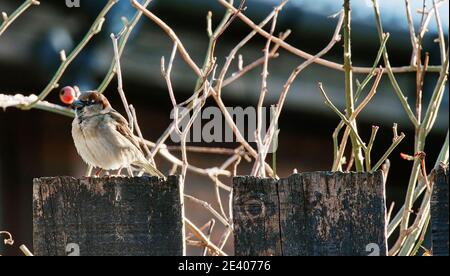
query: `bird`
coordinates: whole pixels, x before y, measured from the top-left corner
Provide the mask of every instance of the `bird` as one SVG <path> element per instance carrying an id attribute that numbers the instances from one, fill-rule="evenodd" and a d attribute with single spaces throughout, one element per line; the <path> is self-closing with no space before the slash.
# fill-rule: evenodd
<path id="1" fill-rule="evenodd" d="M 104 170 L 119 170 L 117 174 L 120 174 L 121 169 L 130 167 L 131 165 L 141 167 L 147 173 L 152 176 L 157 176 L 164 179 L 166 177 L 146 159 L 139 142 L 135 137 L 129 127 L 126 119 L 112 107 L 105 96 L 95 91 L 87 91 L 80 94 L 80 96 L 72 102 L 71 106 L 75 111 L 75 117 L 72 123 L 72 135 L 75 146 L 78 153 L 85 163 L 94 167 Z"/>

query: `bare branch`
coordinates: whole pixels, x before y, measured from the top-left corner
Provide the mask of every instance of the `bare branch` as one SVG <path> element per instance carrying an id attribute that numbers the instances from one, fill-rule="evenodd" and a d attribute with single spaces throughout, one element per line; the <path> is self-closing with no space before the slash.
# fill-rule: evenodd
<path id="1" fill-rule="evenodd" d="M 44 89 L 38 96 L 36 100 L 24 108 L 31 109 L 35 105 L 41 100 L 45 99 L 51 91 L 59 86 L 58 83 L 67 68 L 82 50 L 91 40 L 94 36 L 100 32 L 105 21 L 105 16 L 118 1 L 119 0 L 109 0 L 97 17 L 94 22 L 85 36 L 77 46 L 66 59 L 62 62 L 60 66 L 51 80 Z"/>
<path id="2" fill-rule="evenodd" d="M 415 32 L 414 21 L 412 17 L 410 4 L 410 0 L 405 0 L 406 11 L 408 24 L 412 48 L 411 66 L 415 66 L 417 62 L 417 50 L 418 52 L 417 38 Z"/>
<path id="3" fill-rule="evenodd" d="M 3 19 L 3 23 L 0 26 L 0 36 L 4 33 L 9 26 L 22 14 L 29 8 L 34 5 L 40 5 L 40 2 L 36 0 L 27 0 L 20 6 L 10 15 L 8 16 L 4 11 L 2 14 Z"/>
<path id="4" fill-rule="evenodd" d="M 137 11 L 135 15 L 131 21 L 124 25 L 123 29 L 118 33 L 122 34 L 120 35 L 120 39 L 118 45 L 119 58 L 121 57 L 130 36 L 136 25 L 140 19 L 142 15 L 142 11 Z M 116 72 L 116 62 L 114 58 L 111 63 L 110 67 L 104 79 L 97 89 L 98 93 L 103 93 L 108 86 L 112 80 Z M 147 0 L 142 4 L 145 8 L 153 1 L 151 0 Z"/>
<path id="5" fill-rule="evenodd" d="M 120 62 L 120 58 L 118 48 L 118 44 L 117 42 L 118 38 L 113 34 L 110 35 L 113 43 L 114 55 L 116 63 L 117 73 L 118 86 L 117 89 L 124 106 L 126 112 L 128 117 L 128 121 L 132 134 L 134 131 L 134 122 L 132 113 L 124 92 L 123 87 L 121 68 Z"/>
<path id="6" fill-rule="evenodd" d="M 215 245 L 198 229 L 189 219 L 185 218 L 184 219 L 186 225 L 198 239 L 202 242 L 203 246 L 208 247 L 213 252 L 218 255 L 223 256 L 228 256 L 222 250 Z"/>
<path id="7" fill-rule="evenodd" d="M 380 159 L 373 167 L 371 170 L 373 172 L 377 170 L 385 161 L 393 151 L 402 141 L 405 137 L 405 135 L 406 134 L 402 133 L 399 135 L 397 135 L 397 124 L 394 124 L 394 128 L 393 126 L 394 132 L 394 136 L 393 141 L 391 145 L 388 149 Z"/>
<path id="8" fill-rule="evenodd" d="M 309 59 L 313 56 L 275 37 L 272 37 L 271 40 L 275 43 L 279 43 L 281 47 L 295 55 L 296 55 L 304 59 Z M 251 28 L 267 39 L 270 39 L 270 35 L 270 34 L 258 26 L 250 19 L 242 13 L 238 13 L 238 17 L 246 24 Z M 326 67 L 340 71 L 344 71 L 344 68 L 342 64 L 331 62 L 327 60 L 319 58 L 314 62 Z M 412 66 L 406 66 L 402 67 L 391 68 L 393 73 L 400 73 L 415 72 L 416 68 Z M 352 71 L 355 73 L 364 73 L 366 74 L 370 72 L 370 68 L 362 67 L 352 67 Z M 218 2 L 228 9 L 232 9 L 234 12 L 237 9 L 235 8 L 224 0 L 218 0 Z M 440 72 L 440 66 L 431 66 L 428 68 L 429 72 Z"/>
<path id="9" fill-rule="evenodd" d="M 440 49 L 441 58 L 441 62 L 444 63 L 445 61 L 445 55 L 446 57 L 445 50 L 446 48 L 444 35 L 443 28 L 439 12 L 438 7 L 436 0 L 433 0 L 433 9 L 435 14 L 436 22 L 438 29 L 438 37 Z"/>
<path id="10" fill-rule="evenodd" d="M 288 94 L 293 83 L 301 72 L 305 69 L 310 65 L 314 63 L 314 61 L 329 52 L 336 43 L 340 41 L 341 37 L 339 33 L 340 33 L 342 27 L 343 21 L 343 14 L 341 11 L 335 31 L 331 40 L 326 47 L 317 54 L 309 59 L 305 61 L 295 68 L 284 85 L 280 95 L 278 103 L 277 102 L 275 113 L 271 121 L 269 128 L 263 141 L 264 147 L 268 148 L 272 143 L 275 131 L 275 128 L 277 124 Z M 260 163 L 256 162 L 252 170 L 253 175 L 259 168 Z M 268 151 L 266 150 L 266 156 Z"/>
<path id="11" fill-rule="evenodd" d="M 203 73 L 200 69 L 195 63 L 192 59 L 187 51 L 174 31 L 162 20 L 143 6 L 139 2 L 135 0 L 131 0 L 132 5 L 137 9 L 141 11 L 147 17 L 159 26 L 163 30 L 167 33 L 167 34 L 173 41 L 177 43 L 178 50 L 181 56 L 197 75 L 203 77 Z"/>
<path id="12" fill-rule="evenodd" d="M 265 160 L 265 154 L 266 148 L 263 143 L 262 132 L 262 114 L 264 102 L 265 97 L 268 91 L 267 83 L 267 79 L 269 74 L 268 70 L 269 56 L 270 47 L 271 43 L 271 39 L 275 30 L 278 17 L 279 9 L 277 9 L 275 15 L 272 20 L 272 23 L 270 31 L 270 37 L 267 41 L 264 50 L 264 59 L 262 75 L 261 88 L 260 95 L 257 106 L 257 126 L 255 136 L 257 142 L 258 152 L 258 157 L 256 162 L 263 164 Z M 252 173 L 261 177 L 265 177 L 265 170 L 263 166 L 259 167 L 262 168 L 257 171 Z"/>

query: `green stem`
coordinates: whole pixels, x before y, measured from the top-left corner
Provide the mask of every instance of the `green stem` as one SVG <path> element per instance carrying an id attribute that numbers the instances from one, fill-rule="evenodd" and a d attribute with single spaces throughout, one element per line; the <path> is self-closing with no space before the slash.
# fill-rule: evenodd
<path id="1" fill-rule="evenodd" d="M 353 81 L 352 63 L 351 56 L 351 13 L 350 0 L 344 0 L 344 59 L 345 81 L 346 110 L 347 118 L 350 118 L 354 111 Z M 353 129 L 352 134 L 351 132 L 350 137 L 352 144 L 353 152 L 355 160 L 355 167 L 358 172 L 364 171 L 364 167 L 363 162 L 364 158 L 362 154 L 361 148 L 361 144 L 357 138 L 358 133 L 357 126 L 356 122 L 352 120 L 350 123 Z"/>
<path id="2" fill-rule="evenodd" d="M 322 83 L 318 83 L 321 93 L 325 100 L 325 104 L 331 108 L 341 119 L 350 129 L 350 133 L 354 135 L 356 140 L 361 146 L 365 151 L 367 149 L 364 143 L 354 127 L 351 123 L 342 112 L 340 112 L 338 108 L 333 104 L 327 95 L 323 87 Z"/>
<path id="3" fill-rule="evenodd" d="M 359 84 L 356 91 L 354 100 L 356 103 L 367 85 L 373 77 L 379 63 L 381 59 L 384 49 L 389 38 L 388 32 L 384 37 L 383 43 L 382 42 L 378 51 L 377 56 L 370 71 L 362 83 Z M 345 150 L 345 147 L 341 149 L 339 146 L 339 134 L 342 129 L 345 125 L 344 121 L 341 121 L 335 130 L 333 134 L 334 158 L 332 169 L 332 171 L 342 170 L 341 166 L 342 160 L 343 155 Z M 366 158 L 366 166 L 367 164 L 367 156 Z M 345 134 L 344 137 L 345 139 Z"/>
<path id="4" fill-rule="evenodd" d="M 434 169 L 442 163 L 448 163 L 449 153 L 449 133 L 447 130 L 447 135 L 444 143 L 442 147 L 438 158 L 436 161 Z M 402 219 L 402 214 L 404 213 L 405 207 L 403 206 L 398 212 L 394 218 L 391 221 L 388 226 L 387 232 L 389 237 L 391 236 L 397 227 L 400 223 Z M 423 192 L 425 190 L 426 186 L 423 182 L 414 190 L 413 195 L 413 202 L 415 202 L 420 196 Z"/>
<path id="5" fill-rule="evenodd" d="M 413 250 L 411 254 L 411 256 L 415 256 L 418 254 L 419 250 L 422 246 L 424 241 L 424 236 L 428 230 L 429 229 L 429 225 L 431 220 L 431 212 L 428 212 L 425 223 L 420 235 L 421 237 L 415 248 Z"/>
<path id="6" fill-rule="evenodd" d="M 379 128 L 378 126 L 372 126 L 372 130 L 369 142 L 367 148 L 365 156 L 366 164 L 366 171 L 370 171 L 372 170 L 371 165 L 371 153 Z"/>
<path id="7" fill-rule="evenodd" d="M 377 68 L 385 49 L 388 40 L 391 34 L 387 33 L 384 36 L 380 46 L 374 63 L 369 73 L 360 85 L 358 85 L 357 90 L 355 93 L 355 102 L 357 101 L 361 94 L 364 89 L 370 81 L 374 76 L 375 71 Z"/>
<path id="8" fill-rule="evenodd" d="M 440 77 L 434 91 L 426 114 L 422 125 L 418 128 L 416 146 L 416 153 L 424 150 L 426 138 L 433 126 L 437 116 L 443 95 L 443 91 L 447 80 L 449 60 L 449 55 L 447 49 L 447 56 L 441 72 Z M 411 234 L 407 236 L 403 245 L 398 255 L 409 255 L 413 249 L 423 227 L 425 222 L 420 221 L 418 229 L 414 230 Z M 407 199 L 405 203 L 405 209 L 403 215 L 403 219 L 399 229 L 407 229 L 409 221 L 409 217 L 410 213 L 408 212 L 412 207 L 414 200 L 413 201 L 415 185 L 408 188 Z M 427 192 L 427 196 L 423 199 L 421 208 L 429 208 L 430 200 Z M 415 164 L 418 163 L 417 170 L 420 171 L 420 161 L 416 159 Z M 416 179 L 413 184 L 417 183 L 418 172 Z M 438 157 L 442 159 L 442 156 Z"/>
<path id="9" fill-rule="evenodd" d="M 425 130 L 425 135 L 428 135 L 432 128 L 436 120 L 438 113 L 443 97 L 445 90 L 445 86 L 447 82 L 448 78 L 449 58 L 449 51 L 447 48 L 446 58 L 444 62 L 443 67 L 440 73 L 440 77 L 439 78 L 431 98 L 430 101 L 430 105 L 429 105 L 423 121 L 423 123 Z"/>
<path id="10" fill-rule="evenodd" d="M 447 133 L 445 141 L 434 167 L 434 169 L 437 169 L 441 164 L 442 163 L 448 164 L 449 160 L 449 131 L 447 131 Z"/>
<path id="11" fill-rule="evenodd" d="M 60 66 L 55 74 L 51 80 L 41 93 L 39 94 L 37 99 L 24 109 L 30 109 L 41 100 L 45 99 L 51 91 L 59 86 L 58 83 L 67 68 L 76 57 L 88 43 L 89 43 L 93 36 L 99 33 L 105 20 L 105 16 L 109 11 L 119 0 L 109 0 L 108 2 L 98 16 L 83 39 L 65 60 L 63 60 Z"/>
<path id="12" fill-rule="evenodd" d="M 389 61 L 388 51 L 385 46 L 383 53 L 383 57 L 389 78 L 394 89 L 404 109 L 410 120 L 416 128 L 419 127 L 419 123 L 412 110 L 409 105 L 408 100 L 405 96 L 398 83 L 396 79 Z M 380 43 L 383 39 L 384 33 L 379 10 L 378 0 L 373 0 L 376 25 L 379 37 Z"/>
<path id="13" fill-rule="evenodd" d="M 209 41 L 206 55 L 203 63 L 202 70 L 204 74 L 209 70 L 211 65 L 211 61 L 215 45 L 218 37 L 222 31 L 222 30 L 228 22 L 229 18 L 230 19 L 234 12 L 232 10 L 228 9 L 225 14 L 218 26 L 215 29 L 212 35 L 212 36 L 209 37 Z M 204 80 L 202 77 L 199 77 L 196 82 L 194 93 L 195 93 L 200 89 L 202 84 Z M 229 0 L 229 4 L 232 5 L 234 4 L 234 0 Z M 210 16 L 207 20 L 211 20 Z"/>
<path id="14" fill-rule="evenodd" d="M 344 149 L 341 149 L 339 143 L 339 134 L 342 129 L 345 125 L 344 121 L 341 120 L 340 122 L 333 133 L 332 137 L 333 139 L 334 156 L 332 168 L 332 171 L 342 171 L 342 163 L 343 153 Z"/>
<path id="15" fill-rule="evenodd" d="M 448 163 L 449 153 L 449 133 L 447 130 L 447 135 L 444 143 L 442 147 L 438 158 L 436 161 L 435 165 L 435 169 L 442 163 Z M 389 238 L 391 236 L 400 223 L 402 219 L 402 215 L 405 209 L 404 205 L 398 212 L 394 218 L 391 221 L 388 226 L 387 233 Z M 424 182 L 420 183 L 413 193 L 413 202 L 415 202 L 421 195 L 426 188 L 426 186 Z"/>
<path id="16" fill-rule="evenodd" d="M 417 240 L 420 236 L 424 228 L 427 227 L 426 223 L 428 217 L 430 213 L 430 207 L 431 193 L 427 191 L 420 207 L 420 210 L 424 210 L 420 217 L 418 218 L 417 227 L 413 230 L 411 234 L 408 235 L 405 241 L 398 254 L 400 256 L 409 256 L 413 250 L 415 246 Z"/>
<path id="17" fill-rule="evenodd" d="M 40 5 L 40 2 L 35 0 L 28 0 L 25 2 L 14 11 L 11 15 L 4 19 L 3 23 L 0 26 L 0 36 L 4 33 L 9 26 L 22 14 L 30 7 L 34 5 Z"/>
<path id="18" fill-rule="evenodd" d="M 123 28 L 126 28 L 119 33 L 123 33 L 122 34 L 118 43 L 119 58 L 121 57 L 130 36 L 134 28 L 142 16 L 143 12 L 138 10 L 131 21 Z M 106 89 L 114 77 L 116 70 L 116 63 L 114 57 L 109 69 L 104 79 L 97 89 L 98 93 L 103 93 Z M 148 0 L 142 5 L 146 8 L 152 0 Z"/>
<path id="19" fill-rule="evenodd" d="M 380 159 L 373 167 L 371 170 L 373 172 L 377 170 L 385 161 L 390 155 L 393 151 L 402 141 L 405 137 L 405 134 L 403 133 L 398 137 L 397 137 L 385 153 Z"/>

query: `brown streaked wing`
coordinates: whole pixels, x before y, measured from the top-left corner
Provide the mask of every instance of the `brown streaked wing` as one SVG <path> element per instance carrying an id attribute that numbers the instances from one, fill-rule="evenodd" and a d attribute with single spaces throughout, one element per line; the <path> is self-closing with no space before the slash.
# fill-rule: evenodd
<path id="1" fill-rule="evenodd" d="M 121 134 L 140 150 L 141 150 L 139 143 L 134 137 L 134 136 L 128 126 L 128 122 L 127 121 L 120 113 L 116 112 L 109 112 L 108 114 L 117 122 L 116 127 L 117 131 Z"/>

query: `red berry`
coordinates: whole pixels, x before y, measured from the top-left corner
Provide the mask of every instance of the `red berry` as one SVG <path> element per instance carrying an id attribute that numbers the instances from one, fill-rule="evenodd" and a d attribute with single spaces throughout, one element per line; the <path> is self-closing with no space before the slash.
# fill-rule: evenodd
<path id="1" fill-rule="evenodd" d="M 72 104 L 75 99 L 76 95 L 76 94 L 75 90 L 71 87 L 69 86 L 65 86 L 67 87 L 62 88 L 60 92 L 60 100 L 64 103 L 69 105 Z"/>

